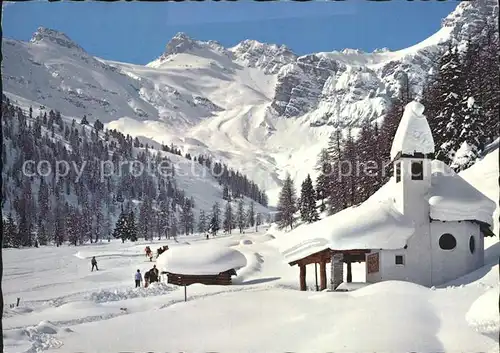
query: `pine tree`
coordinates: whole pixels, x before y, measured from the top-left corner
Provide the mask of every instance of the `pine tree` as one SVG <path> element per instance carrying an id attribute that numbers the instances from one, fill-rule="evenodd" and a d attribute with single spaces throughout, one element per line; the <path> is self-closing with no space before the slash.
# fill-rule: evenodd
<path id="1" fill-rule="evenodd" d="M 205 233 L 207 229 L 206 220 L 206 215 L 204 210 L 200 210 L 199 216 L 198 227 L 198 232 L 201 233 Z"/>
<path id="2" fill-rule="evenodd" d="M 62 245 L 64 241 L 65 229 L 65 224 L 66 208 L 61 194 L 58 192 L 56 195 L 56 204 L 54 213 L 55 223 L 54 227 L 55 239 L 56 246 Z"/>
<path id="3" fill-rule="evenodd" d="M 67 236 L 69 242 L 75 246 L 80 242 L 80 245 L 84 238 L 80 224 L 81 218 L 78 211 L 72 207 L 68 207 L 66 212 L 65 227 Z"/>
<path id="4" fill-rule="evenodd" d="M 22 185 L 22 189 L 21 198 L 17 199 L 14 205 L 15 209 L 18 214 L 18 235 L 22 246 L 28 246 L 28 247 L 33 245 L 32 233 L 34 229 L 34 225 L 36 222 L 36 205 L 32 193 L 31 184 L 29 179 L 26 177 Z"/>
<path id="5" fill-rule="evenodd" d="M 381 185 L 377 183 L 377 179 L 376 178 L 379 168 L 381 168 L 381 160 L 379 160 L 376 152 L 378 148 L 378 139 L 377 132 L 368 119 L 363 121 L 360 133 L 358 137 L 355 141 L 355 148 L 357 152 L 359 164 L 357 167 L 356 174 L 358 178 L 358 183 L 357 202 L 363 202 L 377 190 Z"/>
<path id="6" fill-rule="evenodd" d="M 140 233 L 142 234 L 145 240 L 152 240 L 152 211 L 153 213 L 151 201 L 147 195 L 142 203 L 139 212 L 138 228 Z"/>
<path id="7" fill-rule="evenodd" d="M 170 202 L 166 198 L 165 196 L 165 200 L 160 201 L 159 212 L 160 232 L 166 236 L 167 238 L 167 234 L 170 227 L 170 218 L 171 220 L 170 211 Z"/>
<path id="8" fill-rule="evenodd" d="M 231 201 L 230 192 L 229 194 L 229 189 L 228 185 L 224 185 L 223 192 L 223 200 L 230 201 Z"/>
<path id="9" fill-rule="evenodd" d="M 39 241 L 44 246 L 47 242 L 47 236 L 46 231 L 45 224 L 49 223 L 50 206 L 49 193 L 49 188 L 43 177 L 40 180 L 38 195 L 38 207 L 39 211 L 37 228 L 39 235 L 38 234 Z M 43 230 L 43 235 L 39 234 Z"/>
<path id="10" fill-rule="evenodd" d="M 255 224 L 255 218 L 254 203 L 252 200 L 249 205 L 249 207 L 247 213 L 248 223 L 252 228 Z"/>
<path id="11" fill-rule="evenodd" d="M 316 221 L 319 219 L 316 207 L 316 200 L 315 193 L 310 175 L 308 174 L 301 187 L 301 193 L 299 205 L 300 209 L 301 218 L 304 222 L 311 223 Z"/>
<path id="12" fill-rule="evenodd" d="M 329 214 L 333 214 L 345 208 L 347 204 L 347 193 L 346 191 L 347 187 L 345 178 L 343 177 L 344 155 L 344 150 L 345 140 L 340 129 L 336 129 L 330 137 L 328 148 L 328 154 L 331 171 L 327 182 L 328 188 L 327 201 Z"/>
<path id="13" fill-rule="evenodd" d="M 123 244 L 128 238 L 128 233 L 126 229 L 127 227 L 127 223 L 128 219 L 127 214 L 123 211 L 122 211 L 116 223 L 115 227 L 113 231 L 113 237 L 116 239 L 121 239 Z"/>
<path id="14" fill-rule="evenodd" d="M 127 216 L 126 228 L 127 239 L 133 242 L 137 241 L 138 239 L 138 233 L 135 221 L 135 216 L 133 211 L 130 211 L 128 215 Z"/>
<path id="15" fill-rule="evenodd" d="M 40 246 L 41 245 L 47 245 L 48 241 L 48 235 L 45 223 L 42 219 L 43 218 L 39 218 L 37 226 L 37 240 Z"/>
<path id="16" fill-rule="evenodd" d="M 224 212 L 223 230 L 227 233 L 231 234 L 231 233 L 233 226 L 233 213 L 231 205 L 232 204 L 228 201 L 226 204 L 225 213 Z"/>
<path id="17" fill-rule="evenodd" d="M 220 228 L 220 206 L 218 202 L 215 202 L 212 209 L 212 213 L 210 221 L 209 228 L 210 233 L 214 236 L 216 235 Z"/>
<path id="18" fill-rule="evenodd" d="M 18 234 L 17 227 L 12 216 L 10 213 L 2 228 L 3 236 L 3 242 L 2 247 L 6 248 L 13 247 L 19 247 L 21 244 L 19 240 Z"/>
<path id="19" fill-rule="evenodd" d="M 296 194 L 294 185 L 292 180 L 290 174 L 287 174 L 280 194 L 277 208 L 279 216 L 279 220 L 278 224 L 281 229 L 288 227 L 292 228 L 295 220 L 294 215 L 297 210 L 296 199 Z"/>
<path id="20" fill-rule="evenodd" d="M 328 197 L 330 186 L 330 182 L 332 175 L 332 167 L 328 150 L 326 149 L 322 149 L 319 156 L 318 162 L 316 168 L 320 172 L 316 180 L 316 195 L 317 199 L 321 201 L 321 211 L 324 211 L 325 207 L 324 200 Z M 332 143 L 333 135 L 330 138 L 330 143 Z"/>
<path id="21" fill-rule="evenodd" d="M 238 206 L 236 218 L 236 223 L 239 229 L 240 233 L 243 233 L 243 229 L 245 228 L 246 224 L 246 220 L 245 216 L 243 199 L 240 199 L 238 203 Z"/>
<path id="22" fill-rule="evenodd" d="M 439 73 L 437 81 L 437 94 L 441 104 L 436 116 L 430 122 L 430 126 L 437 141 L 436 145 L 438 149 L 435 157 L 446 162 L 444 163 L 449 163 L 456 146 L 459 133 L 459 124 L 463 119 L 461 102 L 463 101 L 461 94 L 463 76 L 461 72 L 461 65 L 457 48 L 451 48 L 443 55 L 440 61 Z"/>
<path id="23" fill-rule="evenodd" d="M 180 221 L 182 225 L 184 233 L 188 235 L 193 228 L 193 222 L 194 222 L 193 218 L 194 218 L 191 205 L 191 201 L 188 199 L 186 199 L 182 207 L 181 217 Z"/>
<path id="24" fill-rule="evenodd" d="M 357 204 L 359 201 L 358 189 L 359 183 L 359 177 L 356 170 L 359 162 L 355 141 L 352 135 L 351 129 L 349 127 L 348 132 L 346 139 L 344 150 L 344 157 L 342 162 L 341 171 L 342 179 L 344 179 L 346 183 L 347 191 L 346 199 L 348 207 Z"/>

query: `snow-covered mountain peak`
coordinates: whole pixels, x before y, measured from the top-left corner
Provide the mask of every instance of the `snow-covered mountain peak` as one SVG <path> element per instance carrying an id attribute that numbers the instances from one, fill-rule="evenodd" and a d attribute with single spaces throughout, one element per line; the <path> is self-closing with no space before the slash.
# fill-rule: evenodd
<path id="1" fill-rule="evenodd" d="M 152 67 L 157 67 L 167 61 L 174 56 L 181 54 L 190 54 L 196 56 L 207 56 L 207 51 L 215 52 L 217 55 L 230 56 L 230 53 L 218 42 L 214 40 L 204 41 L 197 40 L 190 37 L 185 32 L 178 32 L 167 44 L 163 53 L 160 57 L 145 66 Z"/>
<path id="2" fill-rule="evenodd" d="M 364 54 L 364 51 L 363 51 L 359 49 L 355 49 L 345 48 L 346 49 L 342 50 L 342 54 L 349 55 L 360 54 Z"/>
<path id="3" fill-rule="evenodd" d="M 70 49 L 75 49 L 79 50 L 84 51 L 79 45 L 72 40 L 64 33 L 53 29 L 43 27 L 39 27 L 32 37 L 30 42 L 35 44 L 38 43 L 43 43 L 48 41 L 67 48 Z"/>
<path id="4" fill-rule="evenodd" d="M 162 56 L 168 56 L 168 55 L 184 53 L 200 46 L 197 41 L 190 38 L 187 34 L 183 32 L 179 32 L 169 41 L 164 52 Z"/>
<path id="5" fill-rule="evenodd" d="M 275 44 L 262 43 L 255 40 L 244 40 L 228 50 L 233 54 L 237 61 L 249 67 L 261 68 L 265 73 L 272 74 L 276 74 L 284 66 L 297 60 L 297 55 L 286 46 L 284 45 L 279 46 Z"/>
<path id="6" fill-rule="evenodd" d="M 498 19 L 498 0 L 475 0 L 473 1 L 464 1 L 459 4 L 455 10 L 442 20 L 442 27 L 447 27 L 451 29 L 452 33 L 452 38 L 458 41 L 462 41 L 466 40 L 470 37 L 476 36 L 478 32 L 483 30 L 486 23 L 495 26 Z"/>

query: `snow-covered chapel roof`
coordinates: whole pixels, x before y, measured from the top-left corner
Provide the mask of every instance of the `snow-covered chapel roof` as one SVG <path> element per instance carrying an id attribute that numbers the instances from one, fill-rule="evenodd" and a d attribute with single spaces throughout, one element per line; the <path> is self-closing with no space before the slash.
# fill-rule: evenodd
<path id="1" fill-rule="evenodd" d="M 435 149 L 433 137 L 426 118 L 423 114 L 425 108 L 420 102 L 412 101 L 406 105 L 404 113 L 394 138 L 391 150 L 391 159 L 394 159 L 399 153 L 412 155 L 416 153 L 421 153 L 425 154 L 434 153 Z"/>

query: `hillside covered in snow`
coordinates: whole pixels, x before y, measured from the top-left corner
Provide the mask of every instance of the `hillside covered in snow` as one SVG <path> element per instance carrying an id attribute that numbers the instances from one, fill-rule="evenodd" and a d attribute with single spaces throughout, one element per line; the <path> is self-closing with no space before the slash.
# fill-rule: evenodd
<path id="1" fill-rule="evenodd" d="M 317 53 L 299 56 L 286 47 L 246 40 L 231 48 L 225 48 L 215 41 L 201 42 L 180 33 L 170 40 L 161 56 L 144 66 L 103 60 L 92 56 L 63 33 L 40 27 L 29 43 L 3 38 L 3 82 L 5 94 L 18 104 L 39 105 L 58 110 L 65 116 L 80 119 L 85 115 L 92 124 L 98 118 L 108 127 L 147 141 L 176 145 L 185 153 L 209 155 L 240 171 L 268 192 L 272 202 L 287 170 L 295 180 L 302 180 L 314 168 L 318 154 L 334 128 L 359 127 L 364 120 L 381 121 L 406 78 L 414 95 L 419 95 L 428 75 L 435 67 L 438 57 L 447 47 L 449 42 L 458 45 L 475 38 L 485 23 L 496 23 L 498 19 L 498 3 L 492 0 L 461 2 L 455 11 L 443 20 L 441 29 L 431 37 L 411 47 L 394 52 L 385 50 L 369 53 L 348 49 L 338 52 Z"/>

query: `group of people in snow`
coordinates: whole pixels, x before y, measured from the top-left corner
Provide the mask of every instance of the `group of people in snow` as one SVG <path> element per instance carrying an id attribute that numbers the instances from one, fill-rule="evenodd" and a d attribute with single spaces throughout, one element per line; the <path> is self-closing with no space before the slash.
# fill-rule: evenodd
<path id="1" fill-rule="evenodd" d="M 170 248 L 166 245 L 164 246 L 163 246 L 157 249 L 157 258 L 164 252 L 168 250 Z"/>
<path id="2" fill-rule="evenodd" d="M 147 288 L 149 284 L 155 282 L 159 282 L 159 272 L 155 265 L 154 264 L 153 268 L 148 271 L 144 274 L 144 287 Z M 141 273 L 139 269 L 138 268 L 135 274 L 135 286 L 136 288 L 141 287 L 141 283 L 143 282 L 143 278 Z"/>

